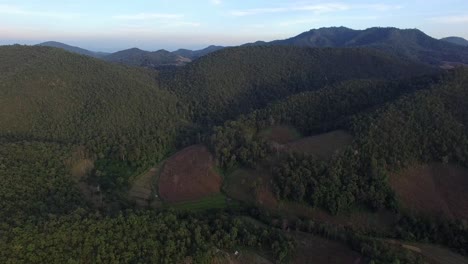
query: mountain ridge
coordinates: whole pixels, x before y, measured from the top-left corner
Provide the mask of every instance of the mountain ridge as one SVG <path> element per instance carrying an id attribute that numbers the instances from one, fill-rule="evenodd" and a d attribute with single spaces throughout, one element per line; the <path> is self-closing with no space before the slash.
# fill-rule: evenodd
<path id="1" fill-rule="evenodd" d="M 257 42 L 244 44 L 248 46 L 255 45 L 282 45 L 306 47 L 339 47 L 343 48 L 356 47 L 371 48 L 383 51 L 402 58 L 407 58 L 421 62 L 434 65 L 441 65 L 447 62 L 468 63 L 468 49 L 433 38 L 418 29 L 400 29 L 393 27 L 374 27 L 361 30 L 356 30 L 345 27 L 323 27 L 325 28 L 313 29 L 293 37 L 281 40 L 276 40 L 268 42 Z"/>
<path id="2" fill-rule="evenodd" d="M 468 40 L 464 39 L 465 38 L 454 36 L 450 36 L 452 37 L 448 37 L 440 39 L 441 41 L 445 41 L 450 43 L 463 46 L 468 47 Z"/>
<path id="3" fill-rule="evenodd" d="M 70 52 L 97 58 L 101 58 L 109 54 L 110 53 L 102 52 L 92 51 L 75 46 L 69 45 L 61 42 L 53 41 L 46 41 L 48 42 L 43 42 L 35 45 L 38 46 L 45 46 L 49 47 L 60 48 Z"/>

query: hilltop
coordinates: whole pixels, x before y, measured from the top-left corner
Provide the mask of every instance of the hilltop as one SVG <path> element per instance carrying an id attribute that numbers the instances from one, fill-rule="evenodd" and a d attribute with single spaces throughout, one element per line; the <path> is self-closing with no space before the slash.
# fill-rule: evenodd
<path id="1" fill-rule="evenodd" d="M 363 30 L 355 30 L 344 27 L 332 27 L 315 29 L 302 33 L 294 37 L 282 40 L 277 40 L 269 42 L 257 42 L 246 45 L 281 45 L 307 47 L 359 47 L 376 49 L 403 58 L 407 58 L 426 63 L 438 65 L 448 62 L 468 63 L 468 49 L 430 37 L 418 29 L 406 29 L 374 27 Z"/>
<path id="2" fill-rule="evenodd" d="M 62 43 L 54 41 L 47 41 L 49 42 L 44 42 L 36 45 L 39 46 L 43 46 L 59 48 L 63 49 L 67 51 L 75 53 L 92 57 L 101 58 L 107 55 L 108 55 L 108 53 L 102 52 L 97 52 L 84 49 L 79 47 L 67 45 L 67 44 Z"/>

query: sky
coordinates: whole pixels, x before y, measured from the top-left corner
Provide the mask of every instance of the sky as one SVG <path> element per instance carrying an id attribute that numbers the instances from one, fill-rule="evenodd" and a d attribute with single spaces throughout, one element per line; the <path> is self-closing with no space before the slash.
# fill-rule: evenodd
<path id="1" fill-rule="evenodd" d="M 337 26 L 344 26 L 355 29 L 363 29 L 376 26 L 406 28 L 418 28 L 433 37 L 460 36 L 468 39 L 468 0 L 360 0 L 338 1 L 296 0 L 287 1 L 267 0 L 117 0 L 110 1 L 96 0 L 0 0 L 0 45 L 9 44 L 33 44 L 53 40 L 96 51 L 110 52 L 135 47 L 147 50 L 157 50 L 161 49 L 174 50 L 180 48 L 199 49 L 213 44 L 227 46 L 262 40 L 267 41 L 291 37 L 314 28 Z"/>

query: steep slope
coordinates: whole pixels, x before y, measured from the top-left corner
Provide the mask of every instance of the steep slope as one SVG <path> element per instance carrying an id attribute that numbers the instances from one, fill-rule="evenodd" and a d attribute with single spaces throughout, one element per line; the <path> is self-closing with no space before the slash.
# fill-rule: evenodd
<path id="1" fill-rule="evenodd" d="M 465 39 L 461 37 L 445 37 L 447 38 L 442 38 L 441 41 L 445 41 L 450 43 L 459 45 L 467 47 L 468 45 L 468 40 Z"/>
<path id="2" fill-rule="evenodd" d="M 207 122 L 224 120 L 229 117 L 233 117 L 241 113 L 246 113 L 254 109 L 263 107 L 270 102 L 298 92 L 317 89 L 327 84 L 348 79 L 361 78 L 385 78 L 392 79 L 412 76 L 434 71 L 433 69 L 425 66 L 400 60 L 375 51 L 363 49 L 317 49 L 279 46 L 259 47 L 247 47 L 227 48 L 203 57 L 181 69 L 166 75 L 162 79 L 164 87 L 178 93 L 191 107 L 196 119 L 200 119 Z"/>
<path id="3" fill-rule="evenodd" d="M 416 29 L 379 28 L 370 28 L 363 30 L 355 30 L 343 27 L 313 29 L 309 31 L 288 39 L 269 42 L 260 42 L 248 44 L 249 45 L 282 45 L 306 47 L 365 47 L 377 49 L 399 57 L 412 59 L 418 61 L 431 64 L 439 65 L 445 62 L 449 62 L 468 63 L 468 49 L 449 43 L 435 39 Z"/>
<path id="4" fill-rule="evenodd" d="M 36 45 L 39 46 L 43 46 L 59 48 L 63 49 L 67 51 L 83 55 L 86 55 L 92 57 L 100 58 L 105 56 L 109 54 L 108 53 L 91 51 L 78 47 L 72 46 L 62 43 L 54 41 L 47 41 L 49 42 L 44 42 Z"/>
<path id="5" fill-rule="evenodd" d="M 174 129 L 183 121 L 183 107 L 177 105 L 178 99 L 166 91 L 159 89 L 155 81 L 158 77 L 153 72 L 114 65 L 84 56 L 76 55 L 58 49 L 45 47 L 2 46 L 0 50 L 0 71 L 0 136 L 12 140 L 37 140 L 79 144 L 83 144 L 94 153 L 140 164 L 161 158 L 172 146 L 171 142 L 175 135 Z"/>
<path id="6" fill-rule="evenodd" d="M 144 51 L 137 48 L 133 48 L 113 53 L 107 56 L 103 57 L 104 60 L 132 66 L 139 66 L 143 67 L 156 68 L 162 66 L 181 66 L 191 61 L 190 59 L 181 56 L 170 52 L 165 50 L 153 51 L 155 52 Z"/>

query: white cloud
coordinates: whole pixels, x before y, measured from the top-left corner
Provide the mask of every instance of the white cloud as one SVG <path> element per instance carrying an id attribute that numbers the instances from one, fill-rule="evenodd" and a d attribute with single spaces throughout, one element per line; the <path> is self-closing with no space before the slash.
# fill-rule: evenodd
<path id="1" fill-rule="evenodd" d="M 138 23 L 145 22 L 153 24 L 160 28 L 165 28 L 188 27 L 198 27 L 202 24 L 198 22 L 188 21 L 184 20 L 184 15 L 180 14 L 160 13 L 140 13 L 136 14 L 131 14 L 112 16 L 113 19 L 125 21 L 129 23 Z M 150 28 L 146 28 L 147 24 L 142 30 L 151 30 Z"/>
<path id="2" fill-rule="evenodd" d="M 236 16 L 244 16 L 274 13 L 297 12 L 304 12 L 309 11 L 315 14 L 319 14 L 335 12 L 344 11 L 355 9 L 366 9 L 378 11 L 385 11 L 401 9 L 403 7 L 400 5 L 376 4 L 364 4 L 354 5 L 342 3 L 334 3 L 314 4 L 302 3 L 300 4 L 283 6 L 279 7 L 274 7 L 260 8 L 240 10 L 235 10 L 230 12 L 231 15 Z"/>
<path id="3" fill-rule="evenodd" d="M 460 15 L 456 16 L 448 16 L 431 18 L 430 20 L 433 22 L 437 23 L 448 24 L 463 24 L 468 23 L 468 15 Z"/>
<path id="4" fill-rule="evenodd" d="M 403 6 L 402 5 L 398 5 L 380 4 L 369 4 L 367 5 L 357 6 L 357 8 L 368 9 L 378 11 L 385 11 L 398 10 L 403 8 Z"/>
<path id="5" fill-rule="evenodd" d="M 157 13 L 139 13 L 137 14 L 130 14 L 113 16 L 114 19 L 125 20 L 148 20 L 167 19 L 178 19 L 183 18 L 183 15 L 179 14 L 175 14 Z"/>
<path id="6" fill-rule="evenodd" d="M 211 3 L 214 5 L 218 5 L 222 4 L 222 0 L 211 0 Z"/>
<path id="7" fill-rule="evenodd" d="M 278 24 L 283 27 L 284 27 L 296 25 L 301 24 L 310 24 L 315 23 L 321 21 L 318 19 L 299 19 L 295 20 L 285 21 Z"/>
<path id="8" fill-rule="evenodd" d="M 262 14 L 271 13 L 277 13 L 297 11 L 311 11 L 315 13 L 320 13 L 337 11 L 341 11 L 349 9 L 348 5 L 342 4 L 317 4 L 315 5 L 292 5 L 284 7 L 264 8 L 251 9 L 241 10 L 236 10 L 231 12 L 231 15 L 236 16 L 245 16 Z"/>

